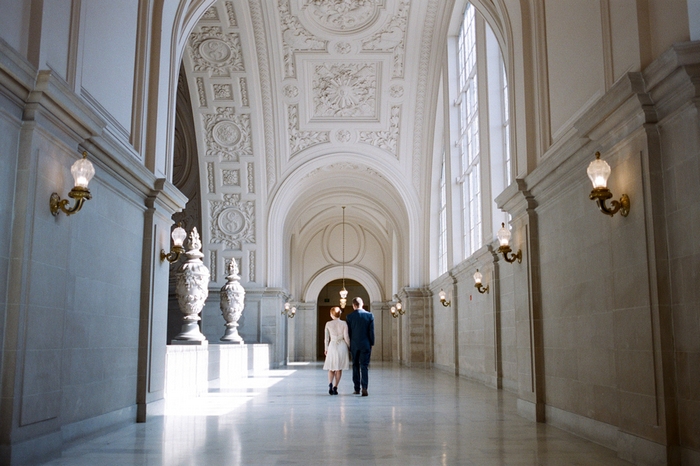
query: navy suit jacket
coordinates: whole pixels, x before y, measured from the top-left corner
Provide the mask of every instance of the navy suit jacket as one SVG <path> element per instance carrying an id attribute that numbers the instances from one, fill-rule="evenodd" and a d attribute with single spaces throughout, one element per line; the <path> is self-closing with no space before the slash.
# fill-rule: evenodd
<path id="1" fill-rule="evenodd" d="M 363 309 L 359 309 L 347 315 L 346 319 L 348 326 L 350 341 L 350 349 L 352 353 L 364 350 L 370 350 L 375 343 L 374 324 L 374 318 L 373 314 Z"/>

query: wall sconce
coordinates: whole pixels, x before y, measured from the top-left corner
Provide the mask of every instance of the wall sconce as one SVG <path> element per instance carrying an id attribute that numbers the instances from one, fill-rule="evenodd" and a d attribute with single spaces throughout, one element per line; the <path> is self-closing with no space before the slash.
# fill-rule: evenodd
<path id="1" fill-rule="evenodd" d="M 186 232 L 181 226 L 181 224 L 177 224 L 179 225 L 173 230 L 171 235 L 173 242 L 173 246 L 170 252 L 166 253 L 162 248 L 161 253 L 161 261 L 167 260 L 168 262 L 172 263 L 178 260 L 181 254 L 185 252 L 185 248 L 183 246 L 184 241 L 187 236 Z"/>
<path id="2" fill-rule="evenodd" d="M 520 264 L 522 261 L 522 254 L 520 248 L 517 253 L 512 255 L 509 258 L 509 254 L 512 250 L 509 245 L 509 241 L 511 237 L 511 232 L 506 228 L 504 223 L 502 223 L 502 228 L 498 231 L 497 235 L 500 245 L 499 250 L 503 255 L 506 262 L 513 263 L 516 259 Z"/>
<path id="3" fill-rule="evenodd" d="M 284 310 L 280 313 L 288 318 L 294 318 L 294 317 L 296 313 L 296 307 L 291 306 L 289 302 L 285 302 Z"/>
<path id="4" fill-rule="evenodd" d="M 393 318 L 397 318 L 399 315 L 403 315 L 405 314 L 405 310 L 403 308 L 401 300 L 399 299 L 397 294 L 395 294 L 393 298 L 396 302 L 396 304 L 391 306 L 390 311 Z"/>
<path id="5" fill-rule="evenodd" d="M 447 307 L 451 305 L 451 301 L 447 301 L 446 295 L 445 291 L 441 289 L 439 293 L 439 297 L 441 304 L 445 307 Z"/>
<path id="6" fill-rule="evenodd" d="M 607 215 L 612 216 L 619 211 L 624 218 L 629 214 L 630 206 L 630 200 L 627 194 L 623 194 L 620 201 L 613 200 L 611 203 L 612 208 L 608 208 L 604 202 L 614 196 L 607 187 L 607 180 L 611 173 L 611 169 L 608 163 L 600 159 L 600 152 L 595 152 L 596 159 L 590 163 L 587 169 L 587 174 L 593 185 L 593 189 L 590 194 L 589 198 L 596 201 L 600 211 Z"/>
<path id="7" fill-rule="evenodd" d="M 69 201 L 66 199 L 61 200 L 57 193 L 52 193 L 50 197 L 50 210 L 53 216 L 57 216 L 61 210 L 67 215 L 71 215 L 79 211 L 85 201 L 91 199 L 91 195 L 89 190 L 88 185 L 95 173 L 93 165 L 87 158 L 87 151 L 82 151 L 83 158 L 75 162 L 71 168 L 71 173 L 74 179 L 74 186 L 68 194 L 70 198 L 75 199 L 75 205 L 71 208 L 66 207 Z"/>
<path id="8" fill-rule="evenodd" d="M 489 289 L 488 285 L 485 287 L 482 286 L 482 275 L 479 271 L 478 268 L 473 276 L 475 282 L 475 286 L 479 292 L 480 293 L 487 293 Z"/>

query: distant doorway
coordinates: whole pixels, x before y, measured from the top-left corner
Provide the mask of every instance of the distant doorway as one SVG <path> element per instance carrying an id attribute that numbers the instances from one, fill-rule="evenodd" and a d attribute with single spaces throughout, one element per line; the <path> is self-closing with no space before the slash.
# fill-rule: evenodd
<path id="1" fill-rule="evenodd" d="M 343 284 L 342 280 L 335 280 L 326 284 L 319 294 L 317 302 L 317 361 L 325 361 L 324 348 L 325 326 L 327 322 L 331 320 L 330 315 L 330 309 L 335 306 L 339 306 L 339 301 L 340 297 L 339 293 L 342 288 Z M 359 282 L 345 278 L 345 287 L 348 292 L 347 303 L 340 319 L 345 320 L 348 314 L 353 312 L 352 303 L 352 299 L 358 296 L 363 299 L 365 310 L 370 310 L 368 292 Z"/>

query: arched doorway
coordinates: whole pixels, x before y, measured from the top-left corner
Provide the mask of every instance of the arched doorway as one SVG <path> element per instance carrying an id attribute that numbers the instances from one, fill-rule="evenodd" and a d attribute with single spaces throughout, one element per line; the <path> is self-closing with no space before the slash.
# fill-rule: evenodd
<path id="1" fill-rule="evenodd" d="M 324 286 L 319 295 L 317 301 L 317 349 L 316 360 L 321 361 L 325 360 L 324 351 L 324 334 L 326 322 L 330 321 L 330 309 L 335 306 L 339 306 L 339 293 L 343 286 L 343 280 L 339 279 L 330 282 Z M 370 310 L 369 301 L 370 303 L 368 291 L 359 282 L 350 279 L 344 279 L 345 287 L 348 292 L 348 301 L 340 318 L 344 320 L 349 313 L 353 312 L 352 301 L 353 297 L 359 297 L 363 299 L 365 310 Z"/>

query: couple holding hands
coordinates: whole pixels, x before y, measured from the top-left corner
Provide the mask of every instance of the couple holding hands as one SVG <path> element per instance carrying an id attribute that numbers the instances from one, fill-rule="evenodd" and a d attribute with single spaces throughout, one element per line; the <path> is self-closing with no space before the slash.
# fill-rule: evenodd
<path id="1" fill-rule="evenodd" d="M 339 307 L 333 307 L 330 312 L 332 320 L 326 323 L 324 341 L 326 358 L 323 369 L 329 371 L 329 395 L 338 395 L 337 387 L 340 381 L 343 371 L 349 368 L 348 353 L 352 354 L 353 366 L 353 373 L 354 395 L 368 396 L 368 369 L 372 347 L 374 343 L 374 317 L 370 312 L 363 310 L 363 300 L 357 297 L 352 300 L 354 312 L 347 315 L 347 323 L 339 319 L 342 311 Z"/>

